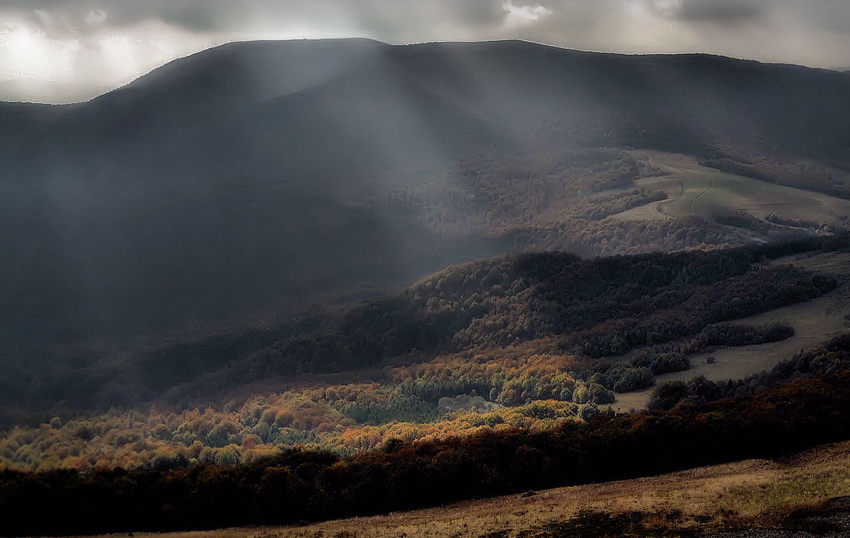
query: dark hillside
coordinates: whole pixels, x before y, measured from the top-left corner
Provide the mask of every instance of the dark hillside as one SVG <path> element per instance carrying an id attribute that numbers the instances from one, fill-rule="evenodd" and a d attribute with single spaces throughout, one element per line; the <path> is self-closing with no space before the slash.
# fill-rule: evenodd
<path id="1" fill-rule="evenodd" d="M 315 310 L 279 323 L 145 348 L 89 363 L 58 367 L 39 377 L 29 405 L 34 414 L 42 406 L 45 411 L 61 401 L 65 409 L 107 409 L 113 406 L 130 407 L 145 400 L 178 407 L 222 400 L 237 389 L 272 380 L 283 382 L 307 375 L 352 372 L 399 363 L 430 360 L 442 353 L 481 351 L 485 353 L 546 338 L 565 352 L 593 359 L 620 356 L 635 348 L 647 348 L 648 361 L 669 351 L 664 344 L 705 336 L 725 329 L 722 323 L 819 297 L 837 286 L 833 278 L 769 262 L 778 256 L 836 247 L 834 238 L 727 250 L 588 259 L 562 253 L 519 254 L 477 261 L 441 271 L 400 292 L 360 304 Z M 598 382 L 622 392 L 616 382 L 630 372 L 614 369 Z"/>
<path id="2" fill-rule="evenodd" d="M 850 127 L 845 77 L 839 73 L 702 56 L 624 56 L 583 53 L 518 42 L 392 46 L 364 40 L 234 43 L 176 61 L 120 89 L 84 104 L 54 107 L 7 104 L 0 105 L 0 156 L 6 164 L 0 184 L 0 273 L 5 281 L 0 296 L 0 351 L 7 360 L 56 361 L 77 345 L 98 357 L 96 345 L 132 345 L 136 335 L 212 327 L 221 321 L 256 317 L 317 295 L 371 284 L 381 288 L 408 282 L 450 264 L 522 249 L 572 249 L 583 255 L 600 254 L 602 241 L 629 234 L 634 240 L 616 243 L 615 253 L 742 243 L 750 236 L 728 226 L 696 220 L 663 222 L 648 231 L 629 223 L 587 223 L 588 192 L 633 188 L 642 171 L 627 149 L 652 148 L 683 152 L 769 180 L 849 196 L 840 168 L 848 171 Z M 804 173 L 785 164 L 805 162 Z"/>

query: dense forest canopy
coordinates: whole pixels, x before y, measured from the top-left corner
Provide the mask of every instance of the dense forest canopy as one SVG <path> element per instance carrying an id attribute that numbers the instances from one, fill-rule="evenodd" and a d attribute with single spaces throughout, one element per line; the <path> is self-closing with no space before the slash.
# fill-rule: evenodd
<path id="1" fill-rule="evenodd" d="M 7 424 L 20 424 L 0 438 L 0 466 L 23 470 L 69 468 L 85 472 L 96 468 L 173 469 L 205 464 L 252 463 L 283 446 L 305 445 L 345 455 L 380 447 L 393 438 L 414 442 L 513 428 L 543 430 L 569 421 L 590 420 L 623 393 L 651 389 L 659 376 L 691 369 L 693 356 L 719 347 L 760 345 L 794 336 L 793 324 L 755 324 L 743 318 L 816 299 L 844 285 L 845 280 L 782 263 L 787 260 L 846 255 L 847 237 L 830 236 L 787 243 L 719 250 L 584 259 L 567 253 L 516 254 L 463 264 L 429 276 L 406 289 L 371 301 L 316 310 L 270 325 L 135 350 L 89 364 L 65 365 L 29 379 L 35 391 L 12 376 L 3 380 Z M 737 395 L 754 381 L 728 388 L 682 384 L 667 388 L 655 405 L 668 408 L 698 390 L 699 398 Z M 15 399 L 26 398 L 29 407 L 14 412 Z"/>

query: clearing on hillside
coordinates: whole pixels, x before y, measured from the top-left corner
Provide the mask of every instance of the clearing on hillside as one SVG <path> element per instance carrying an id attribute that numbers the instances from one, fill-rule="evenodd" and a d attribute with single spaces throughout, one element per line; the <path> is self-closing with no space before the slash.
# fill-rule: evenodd
<path id="1" fill-rule="evenodd" d="M 723 172 L 701 165 L 695 157 L 684 155 L 651 151 L 636 151 L 631 154 L 646 165 L 658 170 L 664 174 L 637 179 L 634 184 L 649 192 L 663 191 L 667 193 L 669 199 L 637 207 L 610 217 L 619 220 L 646 220 L 684 216 L 695 216 L 741 226 L 728 218 L 744 213 L 773 226 L 783 226 L 793 223 L 791 227 L 820 229 L 824 226 L 845 226 L 850 218 L 850 201 L 831 196 Z"/>
<path id="2" fill-rule="evenodd" d="M 789 264 L 799 268 L 829 275 L 837 279 L 839 284 L 836 289 L 818 298 L 735 321 L 733 325 L 746 325 L 763 326 L 773 324 L 789 325 L 795 329 L 795 335 L 777 342 L 733 347 L 723 347 L 694 355 L 691 359 L 692 368 L 684 371 L 657 375 L 657 384 L 673 381 L 686 381 L 702 375 L 713 381 L 736 380 L 770 369 L 802 350 L 809 350 L 850 329 L 850 252 L 829 252 L 812 255 L 798 255 L 775 260 L 773 264 Z M 613 410 L 646 409 L 655 386 L 643 391 L 617 394 Z"/>

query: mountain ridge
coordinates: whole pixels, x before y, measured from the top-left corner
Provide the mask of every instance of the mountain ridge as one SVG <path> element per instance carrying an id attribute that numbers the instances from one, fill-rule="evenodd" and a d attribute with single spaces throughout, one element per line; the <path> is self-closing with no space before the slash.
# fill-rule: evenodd
<path id="1" fill-rule="evenodd" d="M 336 43 L 348 44 L 355 43 L 368 43 L 375 47 L 398 48 L 422 48 L 438 46 L 456 46 L 505 44 L 526 45 L 581 55 L 653 59 L 661 59 L 674 57 L 689 58 L 714 58 L 726 61 L 740 62 L 745 64 L 796 68 L 813 71 L 822 71 L 842 73 L 849 72 L 846 67 L 827 68 L 784 62 L 773 62 L 709 53 L 696 52 L 644 53 L 612 52 L 587 50 L 564 47 L 522 39 L 507 39 L 472 41 L 455 41 L 449 42 L 439 41 L 393 44 L 366 37 L 346 37 L 342 38 L 267 39 L 234 41 L 219 44 L 184 56 L 175 58 L 141 75 L 127 83 L 104 92 L 87 100 L 73 103 L 56 103 L 21 101 L 0 101 L 4 105 L 38 105 L 62 107 L 71 107 L 97 100 L 109 94 L 148 84 L 152 75 L 163 74 L 174 69 L 177 65 L 193 59 L 199 60 L 210 54 L 233 52 L 233 49 L 293 44 Z"/>
<path id="2" fill-rule="evenodd" d="M 711 56 L 635 56 L 573 51 L 525 42 L 452 43 L 394 46 L 362 39 L 353 50 L 349 41 L 257 42 L 229 44 L 176 61 L 121 89 L 85 103 L 59 106 L 0 104 L 0 158 L 10 163 L 3 183 L 0 240 L 10 254 L 0 265 L 8 283 L 1 296 L 0 316 L 8 328 L 0 346 L 10 352 L 23 341 L 88 341 L 96 335 L 134 335 L 181 329 L 184 324 L 238 318 L 283 299 L 363 285 L 404 284 L 447 265 L 519 250 L 574 248 L 587 229 L 592 231 L 580 254 L 600 254 L 603 241 L 637 232 L 636 224 L 585 220 L 603 191 L 619 196 L 632 191 L 653 167 L 631 155 L 636 148 L 692 154 L 718 169 L 850 198 L 850 131 L 843 75 Z M 696 224 L 685 220 L 656 226 L 643 246 L 630 241 L 619 253 L 640 251 Z M 706 221 L 716 239 L 677 243 L 687 248 L 741 242 L 738 228 Z"/>

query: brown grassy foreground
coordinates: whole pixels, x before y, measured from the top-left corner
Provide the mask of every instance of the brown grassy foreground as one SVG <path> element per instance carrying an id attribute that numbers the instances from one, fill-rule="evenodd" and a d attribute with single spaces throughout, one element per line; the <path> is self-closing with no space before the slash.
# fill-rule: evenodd
<path id="1" fill-rule="evenodd" d="M 582 536 L 602 536 L 596 532 L 614 527 L 625 535 L 687 536 L 731 528 L 780 526 L 796 509 L 821 507 L 831 497 L 850 495 L 850 442 L 821 446 L 792 457 L 774 461 L 758 459 L 688 470 L 654 477 L 556 489 L 484 500 L 462 502 L 443 507 L 371 517 L 333 521 L 298 527 L 241 528 L 211 531 L 162 534 L 137 534 L 135 538 L 320 538 L 475 537 L 502 538 L 559 536 L 567 532 Z"/>

